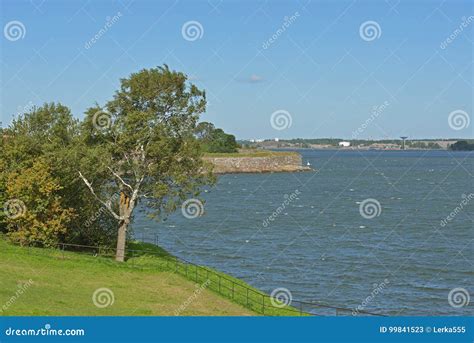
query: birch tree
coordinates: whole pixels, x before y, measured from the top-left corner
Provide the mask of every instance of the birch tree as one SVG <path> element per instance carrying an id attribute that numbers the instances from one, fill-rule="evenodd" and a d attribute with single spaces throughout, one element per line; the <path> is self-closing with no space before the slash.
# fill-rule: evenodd
<path id="1" fill-rule="evenodd" d="M 180 72 L 172 71 L 165 65 L 161 67 L 142 70 L 121 81 L 121 86 L 112 100 L 103 108 L 96 107 L 88 109 L 83 127 L 84 146 L 82 167 L 78 171 L 78 175 L 93 196 L 117 221 L 117 242 L 116 261 L 124 261 L 125 255 L 127 232 L 138 204 L 142 203 L 149 215 L 155 218 L 174 210 L 187 197 L 198 195 L 200 187 L 213 181 L 209 169 L 201 159 L 201 151 L 199 143 L 193 134 L 200 114 L 204 112 L 206 104 L 205 92 L 188 83 L 186 75 Z M 89 174 L 93 177 L 102 174 L 95 180 L 90 178 L 87 171 L 95 170 Z M 114 197 L 118 192 L 120 197 Z"/>

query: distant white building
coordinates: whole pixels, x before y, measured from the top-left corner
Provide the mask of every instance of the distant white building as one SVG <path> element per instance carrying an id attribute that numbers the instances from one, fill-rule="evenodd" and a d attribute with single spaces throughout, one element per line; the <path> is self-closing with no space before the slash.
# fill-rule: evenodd
<path id="1" fill-rule="evenodd" d="M 274 138 L 274 141 L 277 142 L 279 141 L 279 138 Z"/>
<path id="2" fill-rule="evenodd" d="M 352 144 L 350 142 L 346 141 L 342 141 L 337 144 L 341 147 L 348 147 Z"/>

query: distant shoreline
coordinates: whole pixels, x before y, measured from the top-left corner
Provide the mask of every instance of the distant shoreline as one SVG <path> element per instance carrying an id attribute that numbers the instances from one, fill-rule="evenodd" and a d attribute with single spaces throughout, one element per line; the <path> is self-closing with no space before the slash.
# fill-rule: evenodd
<path id="1" fill-rule="evenodd" d="M 283 151 L 292 150 L 330 150 L 351 151 L 452 151 L 448 149 L 428 149 L 418 148 L 396 149 L 392 148 L 388 149 L 378 148 L 362 148 L 352 147 L 346 148 L 340 147 L 333 146 L 329 147 L 317 147 L 313 148 L 303 147 L 267 147 L 261 149 L 273 151 L 275 150 L 279 151 L 279 150 Z"/>
<path id="2" fill-rule="evenodd" d="M 323 150 L 330 149 L 357 150 L 448 150 L 454 150 L 452 147 L 460 144 L 460 142 L 466 141 L 465 145 L 473 145 L 474 141 L 468 139 L 464 140 L 456 139 L 427 139 L 421 140 L 411 139 L 397 139 L 375 140 L 351 139 L 346 140 L 335 138 L 328 138 L 306 139 L 299 138 L 293 139 L 276 139 L 238 141 L 243 147 L 257 149 L 286 149 L 290 150 L 297 149 L 319 149 Z"/>

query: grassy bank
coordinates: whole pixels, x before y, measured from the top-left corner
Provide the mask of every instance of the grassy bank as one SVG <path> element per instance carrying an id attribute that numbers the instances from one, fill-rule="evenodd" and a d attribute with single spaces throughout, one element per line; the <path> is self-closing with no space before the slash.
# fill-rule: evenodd
<path id="1" fill-rule="evenodd" d="M 0 315 L 191 315 L 257 315 L 262 313 L 262 308 L 266 315 L 291 315 L 296 313 L 284 308 L 272 308 L 268 297 L 239 280 L 208 268 L 184 264 L 176 260 L 164 250 L 154 245 L 136 242 L 131 244 L 135 256 L 120 264 L 107 257 L 98 256 L 93 251 L 85 252 L 74 252 L 40 248 L 24 248 L 13 245 L 0 238 Z M 114 302 L 109 306 L 101 308 L 94 305 L 93 298 L 94 291 L 107 287 L 113 294 Z"/>

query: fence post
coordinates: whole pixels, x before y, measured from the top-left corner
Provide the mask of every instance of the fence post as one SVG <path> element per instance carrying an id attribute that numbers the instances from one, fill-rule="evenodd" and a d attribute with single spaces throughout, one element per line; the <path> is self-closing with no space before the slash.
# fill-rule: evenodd
<path id="1" fill-rule="evenodd" d="M 219 293 L 221 293 L 221 277 L 219 274 L 219 286 L 218 284 Z"/>
<path id="2" fill-rule="evenodd" d="M 262 313 L 264 316 L 265 312 L 265 297 L 266 296 L 262 295 Z"/>
<path id="3" fill-rule="evenodd" d="M 234 299 L 234 290 L 235 282 L 232 281 L 232 299 Z"/>
<path id="4" fill-rule="evenodd" d="M 188 277 L 188 265 L 189 264 L 185 263 L 185 267 L 186 265 L 185 269 L 186 277 Z"/>
<path id="5" fill-rule="evenodd" d="M 302 302 L 300 302 L 300 316 L 302 316 L 303 310 L 302 308 L 303 306 Z"/>
<path id="6" fill-rule="evenodd" d="M 195 269 L 195 281 L 198 282 L 198 267 L 196 264 Z"/>
<path id="7" fill-rule="evenodd" d="M 249 305 L 249 288 L 246 288 L 246 304 L 248 308 Z"/>

